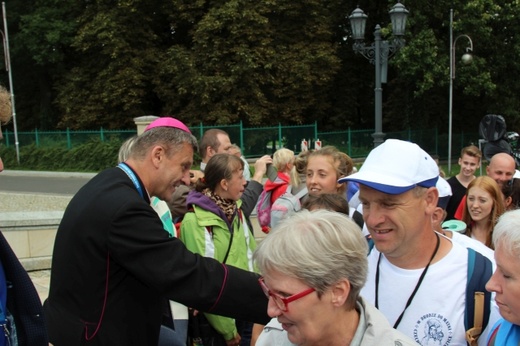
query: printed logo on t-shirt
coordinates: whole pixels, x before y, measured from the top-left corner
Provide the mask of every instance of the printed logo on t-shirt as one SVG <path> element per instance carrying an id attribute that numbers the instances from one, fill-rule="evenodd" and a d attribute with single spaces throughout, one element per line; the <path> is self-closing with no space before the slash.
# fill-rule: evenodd
<path id="1" fill-rule="evenodd" d="M 428 313 L 430 314 L 423 315 L 416 323 L 414 327 L 414 340 L 423 346 L 445 346 L 449 345 L 453 337 L 453 330 L 450 321 L 442 315 L 437 313 Z"/>

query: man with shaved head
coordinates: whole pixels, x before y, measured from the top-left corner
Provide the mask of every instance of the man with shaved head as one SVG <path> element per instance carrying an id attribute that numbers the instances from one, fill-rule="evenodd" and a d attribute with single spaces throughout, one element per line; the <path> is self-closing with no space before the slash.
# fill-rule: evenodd
<path id="1" fill-rule="evenodd" d="M 512 179 L 515 172 L 516 166 L 514 158 L 510 154 L 504 153 L 496 153 L 491 159 L 489 164 L 486 169 L 486 174 L 497 182 L 501 187 Z"/>

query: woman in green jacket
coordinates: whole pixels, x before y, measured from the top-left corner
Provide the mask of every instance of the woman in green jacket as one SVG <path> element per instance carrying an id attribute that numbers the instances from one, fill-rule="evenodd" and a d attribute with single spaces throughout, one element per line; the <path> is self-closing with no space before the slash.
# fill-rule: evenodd
<path id="1" fill-rule="evenodd" d="M 246 181 L 243 177 L 243 163 L 238 157 L 227 154 L 217 154 L 209 160 L 205 170 L 205 177 L 197 182 L 195 190 L 190 192 L 187 198 L 188 213 L 184 217 L 180 229 L 180 238 L 186 245 L 189 250 L 207 257 L 211 257 L 223 263 L 253 272 L 252 254 L 256 246 L 252 231 L 250 231 L 242 211 L 240 198 L 245 189 Z M 242 322 L 237 324 L 234 319 L 205 313 L 210 325 L 222 336 L 222 345 L 232 346 L 240 344 L 241 336 L 237 325 L 243 326 Z"/>

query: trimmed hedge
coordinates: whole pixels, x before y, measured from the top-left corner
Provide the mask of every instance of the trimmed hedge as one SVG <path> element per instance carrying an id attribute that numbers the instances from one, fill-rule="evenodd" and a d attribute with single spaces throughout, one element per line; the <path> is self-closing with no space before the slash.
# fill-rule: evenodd
<path id="1" fill-rule="evenodd" d="M 20 147 L 20 164 L 17 163 L 16 151 L 14 147 L 7 148 L 4 146 L 0 146 L 0 155 L 4 164 L 4 169 L 17 170 L 50 171 L 75 172 L 98 172 L 117 164 L 118 154 L 119 149 L 124 140 L 117 138 L 112 138 L 106 141 L 95 139 L 70 149 L 57 146 L 55 147 L 36 147 L 34 144 Z M 194 161 L 197 166 L 200 161 L 200 156 L 196 152 L 194 156 Z"/>
<path id="2" fill-rule="evenodd" d="M 20 164 L 17 163 L 16 151 L 14 147 L 6 148 L 0 146 L 0 157 L 2 157 L 5 169 L 22 170 L 49 171 L 92 172 L 98 172 L 106 168 L 111 167 L 117 164 L 117 158 L 119 149 L 122 143 L 122 140 L 111 140 L 103 142 L 97 139 L 70 149 L 59 147 L 36 147 L 34 144 L 20 147 Z"/>

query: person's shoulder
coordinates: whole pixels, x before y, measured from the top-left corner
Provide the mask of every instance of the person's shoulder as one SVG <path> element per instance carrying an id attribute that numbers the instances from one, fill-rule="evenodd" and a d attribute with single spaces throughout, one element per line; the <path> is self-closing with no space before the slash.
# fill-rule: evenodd
<path id="1" fill-rule="evenodd" d="M 449 186 L 457 185 L 455 184 L 460 184 L 459 180 L 458 180 L 456 175 L 453 176 L 445 180 L 451 185 Z"/>
<path id="2" fill-rule="evenodd" d="M 451 255 L 453 257 L 460 258 L 463 256 L 467 257 L 467 247 L 462 244 L 461 243 L 449 238 L 448 239 L 450 242 L 451 240 L 452 246 L 448 254 L 449 255 Z"/>
<path id="3" fill-rule="evenodd" d="M 393 346 L 391 345 L 400 346 L 407 346 L 418 345 L 415 342 L 403 333 L 391 327 L 387 319 L 382 312 L 377 309 L 363 298 L 359 297 L 358 302 L 361 306 L 367 326 L 360 346 L 376 345 Z"/>
<path id="4" fill-rule="evenodd" d="M 465 235 L 457 232 L 453 232 L 452 239 L 454 244 L 458 244 L 455 246 L 460 246 L 466 248 L 470 248 L 481 254 L 487 258 L 495 265 L 494 255 L 494 251 L 486 246 L 480 242 Z"/>

